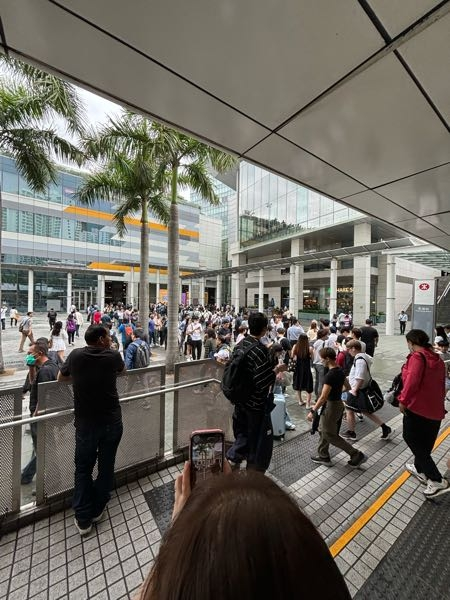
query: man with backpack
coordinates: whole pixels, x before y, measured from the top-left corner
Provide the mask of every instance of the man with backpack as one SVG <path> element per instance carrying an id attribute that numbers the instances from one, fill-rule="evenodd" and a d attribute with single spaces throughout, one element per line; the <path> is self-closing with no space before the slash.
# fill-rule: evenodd
<path id="1" fill-rule="evenodd" d="M 151 352 L 149 346 L 145 340 L 144 330 L 140 328 L 136 328 L 131 335 L 132 342 L 129 344 L 125 353 L 125 364 L 127 370 L 149 367 Z"/>
<path id="2" fill-rule="evenodd" d="M 132 334 L 135 329 L 135 327 L 132 323 L 125 319 L 123 321 L 119 326 L 117 330 L 121 335 L 121 339 L 123 348 L 123 354 L 125 355 L 127 348 L 131 344 L 132 340 Z"/>
<path id="3" fill-rule="evenodd" d="M 276 364 L 271 358 L 268 350 L 260 341 L 267 331 L 268 323 L 267 317 L 261 313 L 252 313 L 248 318 L 249 334 L 235 348 L 230 361 L 225 368 L 222 381 L 222 390 L 225 396 L 234 404 L 233 425 L 233 430 L 235 441 L 227 453 L 227 457 L 233 466 L 239 465 L 243 460 L 247 460 L 247 469 L 251 469 L 265 472 L 270 464 L 273 446 L 272 426 L 270 413 L 274 407 L 272 389 L 275 381 L 276 373 L 287 369 L 286 365 Z"/>

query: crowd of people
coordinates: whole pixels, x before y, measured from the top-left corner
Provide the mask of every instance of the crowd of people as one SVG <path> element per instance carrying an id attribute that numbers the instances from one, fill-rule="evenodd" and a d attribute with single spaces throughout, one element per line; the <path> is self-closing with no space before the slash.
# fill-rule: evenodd
<path id="1" fill-rule="evenodd" d="M 237 314 L 231 306 L 217 307 L 179 307 L 179 351 L 188 360 L 211 359 L 226 365 L 233 361 L 236 349 L 245 351 L 246 363 L 244 376 L 249 386 L 241 402 L 235 404 L 233 416 L 234 442 L 226 454 L 232 469 L 240 469 L 244 463 L 249 470 L 265 472 L 271 461 L 273 442 L 271 415 L 274 405 L 273 391 L 285 392 L 291 384 L 299 404 L 306 407 L 308 420 L 316 424 L 319 434 L 317 453 L 311 457 L 313 462 L 332 467 L 329 449 L 333 445 L 349 454 L 349 467 L 359 467 L 368 457 L 356 447 L 358 421 L 369 417 L 380 429 L 380 440 L 388 441 L 393 431 L 376 413 L 350 408 L 347 401 L 350 396 L 357 398 L 368 386 L 379 336 L 370 318 L 363 327 L 354 327 L 347 314 L 333 319 L 312 320 L 305 328 L 288 310 L 274 314 L 269 320 L 264 314 L 242 310 Z M 114 467 L 114 459 L 121 433 L 115 377 L 105 370 L 106 381 L 99 385 L 100 372 L 106 364 L 113 373 L 149 365 L 152 347 L 164 347 L 167 337 L 167 306 L 162 304 L 152 306 L 147 330 L 141 327 L 138 312 L 130 306 L 90 306 L 85 317 L 74 305 L 63 322 L 52 308 L 48 313 L 50 336 L 33 340 L 32 312 L 20 320 L 21 351 L 26 340 L 30 341 L 26 361 L 29 371 L 24 389 L 30 390 L 30 414 L 37 414 L 37 384 L 43 381 L 79 381 L 74 388 L 77 437 L 75 491 L 74 502 L 77 529 L 84 535 L 101 515 L 108 498 Z M 405 335 L 410 353 L 403 368 L 403 389 L 399 398 L 403 419 L 403 436 L 414 456 L 414 462 L 405 465 L 410 474 L 426 485 L 425 497 L 433 497 L 449 491 L 449 485 L 437 469 L 431 454 L 444 414 L 444 396 L 450 386 L 449 339 L 450 327 L 437 328 L 433 345 L 423 331 L 411 330 Z M 92 448 L 103 443 L 111 450 L 95 486 L 92 482 L 92 468 L 97 454 Z M 22 473 L 22 483 L 30 483 L 36 471 L 36 432 L 32 430 L 34 453 Z M 78 339 L 86 322 L 88 327 L 84 334 L 86 346 L 74 349 L 65 357 L 66 348 Z M 104 400 L 88 408 L 88 398 L 93 388 Z M 295 428 L 286 411 L 286 422 Z"/>

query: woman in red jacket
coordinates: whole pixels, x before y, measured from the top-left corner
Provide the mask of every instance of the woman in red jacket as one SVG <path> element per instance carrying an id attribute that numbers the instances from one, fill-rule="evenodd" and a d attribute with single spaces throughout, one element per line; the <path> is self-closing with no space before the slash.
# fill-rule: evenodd
<path id="1" fill-rule="evenodd" d="M 427 486 L 424 492 L 425 498 L 432 498 L 450 491 L 450 483 L 443 478 L 431 456 L 432 450 L 439 431 L 441 422 L 445 415 L 444 401 L 445 395 L 445 364 L 433 350 L 428 336 L 423 330 L 413 329 L 407 333 L 406 338 L 410 353 L 402 370 L 403 388 L 399 397 L 400 409 L 403 414 L 403 437 L 414 456 L 414 463 L 406 463 L 406 469 L 422 483 Z"/>

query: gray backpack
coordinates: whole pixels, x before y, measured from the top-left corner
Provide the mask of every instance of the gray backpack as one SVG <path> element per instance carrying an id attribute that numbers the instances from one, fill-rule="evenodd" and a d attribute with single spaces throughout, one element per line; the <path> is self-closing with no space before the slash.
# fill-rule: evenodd
<path id="1" fill-rule="evenodd" d="M 133 342 L 136 347 L 136 352 L 134 360 L 134 369 L 143 368 L 149 366 L 150 362 L 150 357 L 151 353 L 148 345 L 145 341 L 140 344 Z"/>

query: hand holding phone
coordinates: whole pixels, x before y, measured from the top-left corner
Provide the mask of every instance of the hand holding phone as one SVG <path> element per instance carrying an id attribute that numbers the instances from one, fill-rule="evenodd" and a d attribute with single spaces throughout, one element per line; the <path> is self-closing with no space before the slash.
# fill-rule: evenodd
<path id="1" fill-rule="evenodd" d="M 190 469 L 191 475 L 190 479 L 191 487 L 193 487 L 197 481 L 203 481 L 208 479 L 223 472 L 224 468 L 224 434 L 222 430 L 218 429 L 211 429 L 209 430 L 199 430 L 192 432 L 190 440 Z"/>

